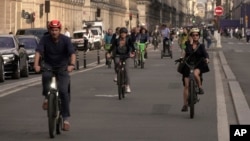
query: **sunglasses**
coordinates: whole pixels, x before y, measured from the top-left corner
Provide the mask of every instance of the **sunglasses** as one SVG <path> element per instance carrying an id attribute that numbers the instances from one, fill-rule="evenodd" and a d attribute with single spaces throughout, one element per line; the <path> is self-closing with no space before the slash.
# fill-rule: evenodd
<path id="1" fill-rule="evenodd" d="M 196 35 L 196 37 L 200 35 L 198 34 L 192 34 L 192 37 L 195 37 Z"/>

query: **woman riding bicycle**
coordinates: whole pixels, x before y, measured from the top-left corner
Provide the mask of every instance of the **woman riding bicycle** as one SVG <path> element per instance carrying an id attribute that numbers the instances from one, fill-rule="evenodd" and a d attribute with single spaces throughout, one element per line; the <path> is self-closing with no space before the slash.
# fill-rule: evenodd
<path id="1" fill-rule="evenodd" d="M 112 51 L 112 55 L 114 58 L 115 66 L 115 70 L 116 74 L 114 80 L 115 81 L 117 81 L 117 67 L 119 63 L 121 58 L 118 56 L 126 56 L 125 65 L 126 74 L 126 78 L 127 82 L 125 91 L 128 93 L 132 92 L 131 91 L 130 87 L 130 83 L 129 68 L 128 70 L 129 65 L 129 61 L 127 58 L 134 56 L 134 53 L 135 49 L 132 41 L 131 40 L 130 36 L 128 36 L 128 31 L 125 27 L 121 27 L 123 28 L 120 28 L 120 33 L 119 37 L 112 42 L 112 45 L 109 51 L 108 51 L 109 53 L 107 55 L 108 58 L 112 56 L 110 54 Z"/>
<path id="2" fill-rule="evenodd" d="M 196 66 L 194 70 L 194 76 L 198 86 L 199 90 L 199 94 L 204 94 L 204 91 L 202 87 L 202 83 L 201 79 L 202 73 L 205 73 L 209 71 L 209 69 L 207 63 L 209 63 L 209 56 L 205 48 L 204 44 L 202 44 L 199 42 L 200 36 L 200 32 L 198 28 L 192 28 L 190 31 L 189 35 L 189 39 L 186 43 L 186 46 L 185 51 L 183 55 L 184 59 L 188 64 L 192 63 L 196 63 L 199 62 Z M 188 111 L 188 101 L 189 81 L 189 76 L 190 70 L 188 66 L 186 65 L 185 65 L 181 72 L 183 76 L 184 86 L 183 99 L 184 97 L 184 105 L 182 108 L 182 110 L 183 112 Z"/>

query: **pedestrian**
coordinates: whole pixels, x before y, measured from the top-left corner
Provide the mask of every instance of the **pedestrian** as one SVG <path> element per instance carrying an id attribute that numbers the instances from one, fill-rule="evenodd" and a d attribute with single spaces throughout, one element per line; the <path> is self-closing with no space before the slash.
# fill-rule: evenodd
<path id="1" fill-rule="evenodd" d="M 68 28 L 65 28 L 65 32 L 64 35 L 70 38 L 70 31 L 69 33 Z"/>

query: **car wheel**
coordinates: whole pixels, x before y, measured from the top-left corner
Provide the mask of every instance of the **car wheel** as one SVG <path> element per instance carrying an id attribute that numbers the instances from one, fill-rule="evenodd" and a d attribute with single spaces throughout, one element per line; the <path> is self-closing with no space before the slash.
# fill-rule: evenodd
<path id="1" fill-rule="evenodd" d="M 29 75 L 29 68 L 28 61 L 26 55 L 24 55 L 24 56 L 21 60 L 21 77 L 28 77 Z"/>
<path id="2" fill-rule="evenodd" d="M 5 80 L 4 68 L 4 64 L 2 59 L 0 59 L 0 82 L 4 82 Z"/>
<path id="3" fill-rule="evenodd" d="M 20 77 L 20 62 L 18 61 L 16 65 L 16 69 L 13 74 L 12 78 L 15 79 L 19 79 Z"/>

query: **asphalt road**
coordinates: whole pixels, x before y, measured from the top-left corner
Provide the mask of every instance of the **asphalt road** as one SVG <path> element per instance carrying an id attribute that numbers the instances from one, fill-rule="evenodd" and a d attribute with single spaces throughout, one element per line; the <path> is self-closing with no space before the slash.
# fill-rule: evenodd
<path id="1" fill-rule="evenodd" d="M 133 61 L 130 62 L 131 85 L 132 93 L 127 95 L 124 100 L 118 100 L 117 93 L 117 87 L 113 81 L 114 73 L 114 69 L 108 69 L 102 60 L 100 65 L 95 62 L 96 55 L 94 51 L 88 54 L 93 59 L 88 62 L 87 69 L 83 69 L 73 72 L 71 78 L 72 87 L 71 116 L 70 120 L 71 124 L 71 131 L 62 133 L 53 140 L 68 141 L 76 141 L 80 140 L 97 141 L 108 141 L 112 140 L 119 141 L 179 141 L 183 140 L 198 141 L 217 141 L 228 140 L 228 131 L 229 124 L 237 124 L 237 121 L 228 86 L 224 80 L 224 74 L 220 65 L 218 54 L 218 50 L 214 49 L 209 50 L 210 60 L 210 72 L 205 74 L 203 86 L 205 91 L 204 95 L 200 96 L 200 101 L 196 106 L 194 119 L 189 119 L 189 112 L 181 112 L 183 102 L 182 97 L 183 86 L 181 80 L 181 75 L 176 72 L 176 66 L 174 60 L 178 58 L 180 54 L 178 47 L 174 46 L 174 59 L 166 58 L 160 59 L 160 50 L 154 51 L 149 47 L 149 59 L 146 60 L 145 69 L 133 68 Z M 12 83 L 7 82 L 0 85 L 1 90 L 5 88 L 7 89 L 0 92 L 0 134 L 1 140 L 8 141 L 43 141 L 49 139 L 47 120 L 46 113 L 41 107 L 43 99 L 41 93 L 40 75 L 34 75 L 32 78 L 16 80 L 12 80 Z M 102 57 L 104 52 L 102 51 Z"/>

